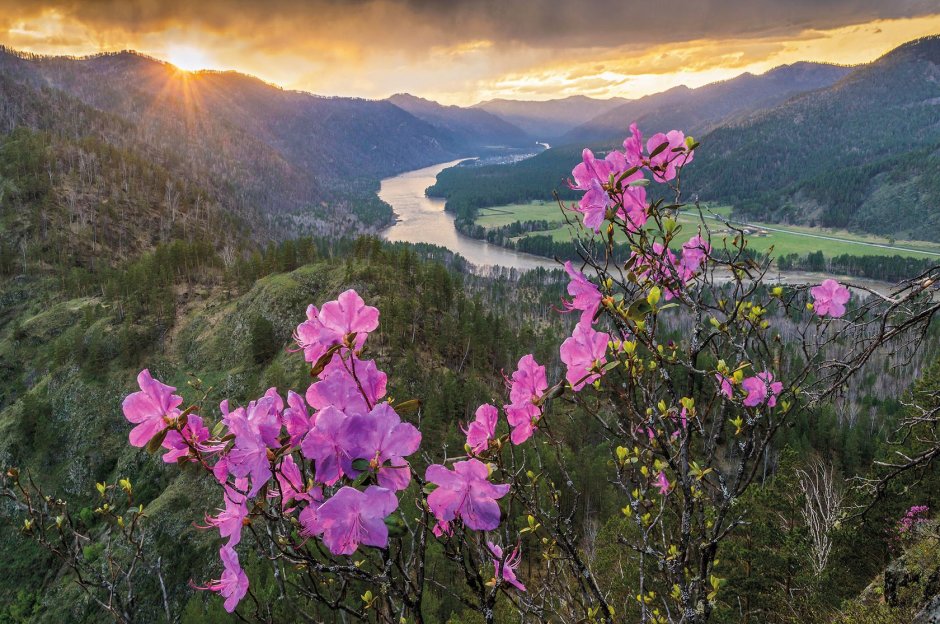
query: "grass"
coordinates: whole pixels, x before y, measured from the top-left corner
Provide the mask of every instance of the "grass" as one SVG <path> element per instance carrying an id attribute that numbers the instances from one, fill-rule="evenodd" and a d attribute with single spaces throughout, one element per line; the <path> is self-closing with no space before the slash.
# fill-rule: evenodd
<path id="1" fill-rule="evenodd" d="M 860 256 L 900 256 L 922 258 L 940 256 L 940 244 L 923 241 L 898 240 L 834 229 L 750 222 L 750 226 L 764 231 L 748 236 L 748 246 L 756 251 L 766 252 L 773 248 L 774 255 L 778 256 L 794 253 L 802 255 L 822 250 L 828 258 L 844 254 Z M 476 223 L 488 228 L 506 225 L 516 221 L 546 220 L 556 223 L 557 227 L 531 233 L 526 236 L 548 235 L 557 241 L 569 240 L 572 234 L 571 228 L 565 224 L 557 204 L 551 201 L 535 201 L 527 203 L 481 209 Z M 697 233 L 700 222 L 697 214 L 686 212 L 679 216 L 679 222 L 682 227 L 674 240 L 674 245 L 679 246 Z M 707 222 L 711 231 L 713 245 L 718 246 L 726 235 L 726 226 L 718 219 L 707 218 Z M 732 209 L 726 205 L 707 208 L 706 216 L 730 217 Z M 888 245 L 898 249 L 889 249 L 872 245 Z"/>
<path id="2" fill-rule="evenodd" d="M 558 204 L 552 200 L 538 201 L 483 209 L 479 210 L 476 223 L 485 227 L 498 227 L 518 221 L 529 221 L 546 220 L 560 224 L 564 222 Z"/>

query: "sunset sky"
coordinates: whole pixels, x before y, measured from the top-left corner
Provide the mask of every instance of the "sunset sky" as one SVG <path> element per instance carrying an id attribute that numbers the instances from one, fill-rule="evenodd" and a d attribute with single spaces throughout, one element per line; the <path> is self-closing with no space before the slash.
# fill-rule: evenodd
<path id="1" fill-rule="evenodd" d="M 749 71 L 755 74 L 781 64 L 807 60 L 852 64 L 870 61 L 899 44 L 921 36 L 940 33 L 940 1 L 936 0 L 572 0 L 268 0 L 264 2 L 220 0 L 0 0 L 0 43 L 16 49 L 40 53 L 78 55 L 135 48 L 188 69 L 234 69 L 286 87 L 324 94 L 379 98 L 404 91 L 446 103 L 465 105 L 489 98 L 547 99 L 573 95 L 636 97 L 682 84 L 694 87 Z"/>

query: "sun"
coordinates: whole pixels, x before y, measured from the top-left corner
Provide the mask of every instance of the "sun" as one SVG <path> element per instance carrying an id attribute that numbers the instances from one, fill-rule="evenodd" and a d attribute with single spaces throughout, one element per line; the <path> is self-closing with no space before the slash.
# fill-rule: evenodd
<path id="1" fill-rule="evenodd" d="M 196 47 L 189 45 L 172 45 L 167 50 L 167 60 L 178 68 L 188 71 L 194 71 L 207 68 L 210 64 L 208 56 L 204 51 Z"/>

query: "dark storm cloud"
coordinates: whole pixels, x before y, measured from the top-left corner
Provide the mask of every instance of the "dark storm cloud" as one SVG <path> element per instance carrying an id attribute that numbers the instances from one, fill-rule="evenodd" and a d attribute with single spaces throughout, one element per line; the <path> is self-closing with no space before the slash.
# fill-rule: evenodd
<path id="1" fill-rule="evenodd" d="M 275 46 L 284 36 L 332 39 L 342 37 L 347 45 L 382 45 L 415 52 L 429 46 L 484 39 L 498 44 L 517 44 L 529 47 L 599 47 L 676 42 L 702 38 L 753 37 L 794 33 L 810 28 L 825 29 L 883 18 L 912 17 L 940 12 L 937 0 L 686 0 L 600 0 L 584 1 L 536 0 L 523 2 L 516 0 L 267 0 L 263 3 L 245 0 L 46 0 L 0 0 L 0 22 L 29 17 L 51 10 L 99 30 L 141 34 L 176 27 L 199 28 L 212 32 L 234 34 L 262 45 Z"/>

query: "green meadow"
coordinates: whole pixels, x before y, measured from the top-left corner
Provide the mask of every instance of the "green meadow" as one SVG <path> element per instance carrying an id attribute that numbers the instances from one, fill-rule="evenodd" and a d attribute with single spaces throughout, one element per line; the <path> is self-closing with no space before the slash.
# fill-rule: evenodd
<path id="1" fill-rule="evenodd" d="M 751 222 L 746 225 L 734 223 L 735 227 L 748 228 L 748 246 L 756 251 L 767 252 L 772 249 L 776 255 L 797 254 L 803 255 L 821 250 L 829 257 L 845 254 L 851 255 L 900 256 L 920 258 L 940 256 L 940 244 L 921 241 L 900 240 L 833 229 Z M 572 234 L 571 227 L 565 222 L 558 204 L 551 200 L 537 201 L 481 209 L 475 222 L 487 228 L 499 227 L 518 221 L 532 221 L 545 220 L 557 225 L 549 229 L 530 233 L 524 236 L 547 235 L 558 241 L 568 240 Z M 702 211 L 710 230 L 713 245 L 720 246 L 721 240 L 734 236 L 722 220 L 731 217 L 730 206 L 704 206 Z M 679 215 L 680 230 L 673 241 L 677 247 L 698 233 L 701 222 L 697 214 L 688 209 Z"/>

